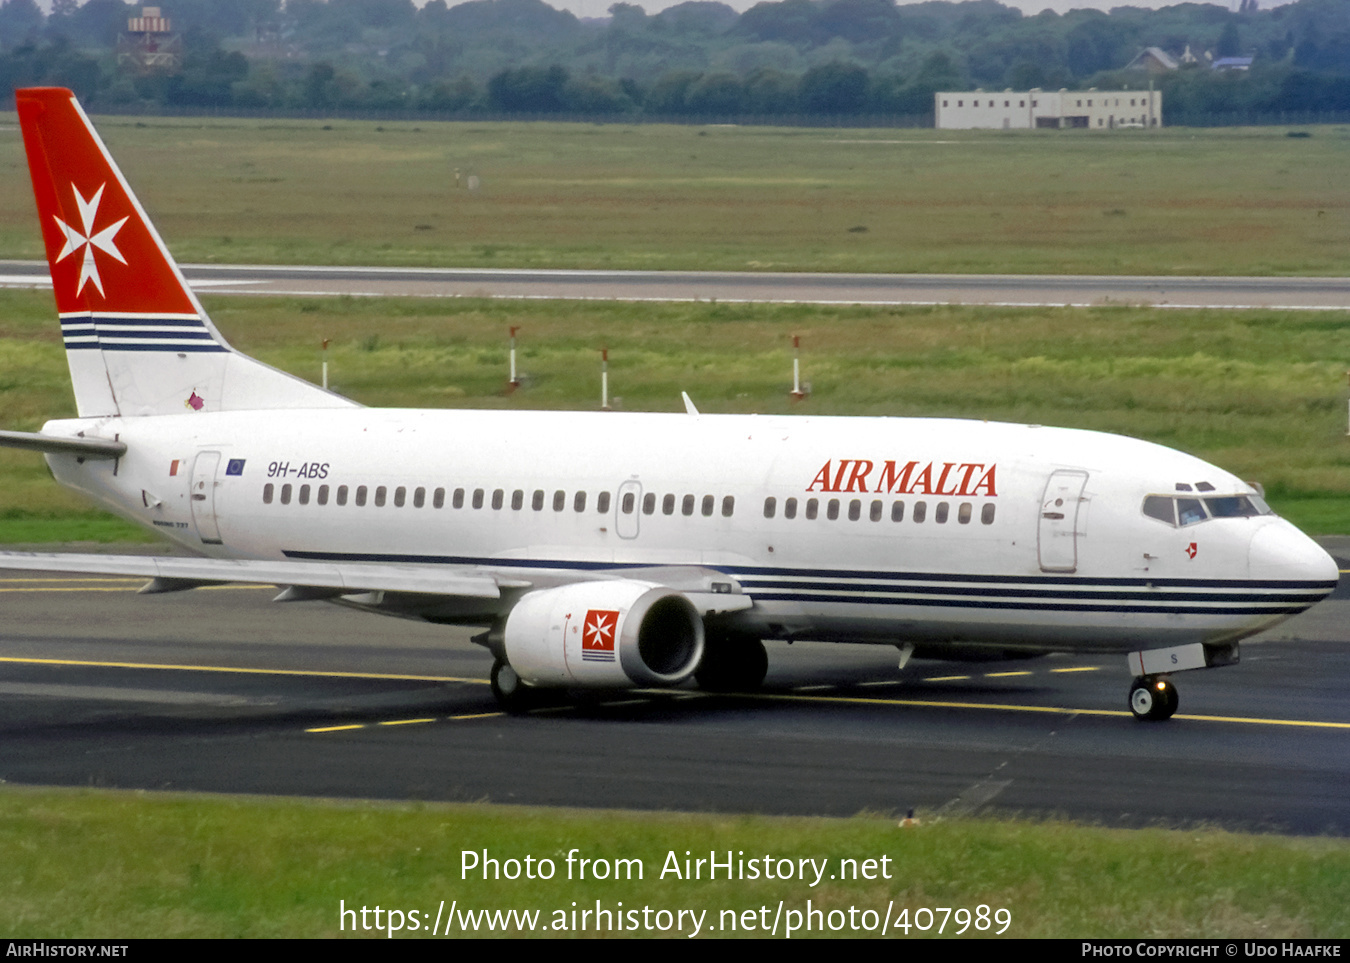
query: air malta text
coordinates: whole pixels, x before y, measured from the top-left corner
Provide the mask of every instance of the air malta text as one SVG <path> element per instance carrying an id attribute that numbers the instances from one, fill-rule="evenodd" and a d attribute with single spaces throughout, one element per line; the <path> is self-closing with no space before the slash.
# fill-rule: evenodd
<path id="1" fill-rule="evenodd" d="M 836 493 L 848 492 L 964 496 L 996 496 L 996 464 L 940 462 L 923 463 L 910 461 L 902 465 L 892 459 L 878 464 L 866 459 L 841 459 L 826 461 L 806 490 Z"/>

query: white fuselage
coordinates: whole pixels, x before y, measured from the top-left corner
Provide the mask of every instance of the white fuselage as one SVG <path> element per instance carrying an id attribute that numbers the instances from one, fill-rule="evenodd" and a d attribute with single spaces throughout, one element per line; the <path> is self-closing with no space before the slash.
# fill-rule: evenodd
<path id="1" fill-rule="evenodd" d="M 221 558 L 412 562 L 471 567 L 538 585 L 635 567 L 700 566 L 734 578 L 755 605 L 725 618 L 736 628 L 768 638 L 915 642 L 932 652 L 965 642 L 1032 651 L 1130 649 L 1241 638 L 1311 605 L 1330 591 L 1336 565 L 1316 544 L 1276 516 L 1216 517 L 1194 524 L 1168 524 L 1141 511 L 1145 497 L 1187 490 L 1227 495 L 1253 492 L 1250 485 L 1201 460 L 1154 444 L 1097 432 L 938 419 L 352 409 L 188 414 L 48 423 L 44 433 L 119 438 L 129 449 L 118 462 L 47 456 L 57 479 L 195 552 Z M 449 621 L 492 622 L 516 600 L 509 593 L 491 602 L 402 599 L 392 610 Z"/>

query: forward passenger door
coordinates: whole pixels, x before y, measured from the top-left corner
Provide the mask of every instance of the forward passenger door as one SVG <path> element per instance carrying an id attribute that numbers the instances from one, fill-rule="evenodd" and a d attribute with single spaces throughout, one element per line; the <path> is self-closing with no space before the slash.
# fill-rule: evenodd
<path id="1" fill-rule="evenodd" d="M 1073 573 L 1077 567 L 1077 539 L 1082 534 L 1079 530 L 1079 519 L 1088 472 L 1081 470 L 1057 470 L 1050 475 L 1043 494 L 1038 527 L 1038 547 L 1040 567 L 1045 572 Z"/>

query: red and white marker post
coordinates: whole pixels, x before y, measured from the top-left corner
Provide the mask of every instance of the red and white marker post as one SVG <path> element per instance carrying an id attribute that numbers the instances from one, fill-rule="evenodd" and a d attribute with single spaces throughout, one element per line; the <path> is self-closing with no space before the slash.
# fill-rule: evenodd
<path id="1" fill-rule="evenodd" d="M 794 356 L 793 363 L 793 387 L 791 393 L 791 397 L 796 401 L 801 401 L 806 397 L 806 393 L 801 389 L 800 374 L 800 362 L 799 358 L 800 338 L 794 335 L 793 338 Z"/>
<path id="2" fill-rule="evenodd" d="M 508 392 L 513 391 L 520 387 L 520 382 L 518 377 L 516 359 L 516 333 L 519 329 L 518 325 L 509 328 L 509 369 Z"/>

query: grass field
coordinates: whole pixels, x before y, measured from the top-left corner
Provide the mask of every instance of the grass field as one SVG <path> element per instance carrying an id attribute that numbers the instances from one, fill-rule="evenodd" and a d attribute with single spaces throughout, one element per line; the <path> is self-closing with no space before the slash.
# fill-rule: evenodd
<path id="1" fill-rule="evenodd" d="M 1342 840 L 1246 836 L 1213 830 L 1109 830 L 1050 821 L 930 820 L 901 830 L 894 818 L 864 815 L 846 821 L 480 806 L 178 796 L 90 790 L 0 790 L 0 930 L 8 937 L 330 937 L 387 935 L 383 930 L 339 933 L 339 906 L 398 909 L 407 936 L 427 937 L 442 900 L 460 912 L 537 910 L 543 923 L 567 928 L 541 931 L 538 936 L 598 935 L 573 931 L 571 909 L 652 910 L 653 931 L 625 930 L 622 936 L 690 935 L 656 930 L 656 910 L 704 912 L 702 936 L 763 936 L 783 900 L 779 938 L 795 910 L 804 924 L 808 899 L 820 913 L 826 936 L 870 934 L 848 926 L 879 927 L 879 918 L 918 920 L 929 932 L 890 926 L 888 936 L 915 938 L 939 934 L 920 908 L 964 907 L 971 913 L 965 937 L 996 934 L 988 919 L 983 934 L 974 918 L 980 905 L 1011 913 L 1004 937 L 1346 937 L 1350 932 L 1350 847 Z M 660 878 L 673 852 L 683 874 L 684 856 L 828 860 L 829 871 L 816 886 L 796 880 Z M 510 859 L 554 860 L 553 880 L 484 879 L 481 870 L 463 871 L 463 851 Z M 641 859 L 642 879 L 568 881 L 565 859 L 569 850 L 594 860 Z M 873 860 L 872 879 L 831 880 L 843 859 Z M 458 917 L 450 935 L 490 935 L 484 922 L 467 934 Z M 959 918 L 949 916 L 944 936 L 955 936 Z"/>
<path id="2" fill-rule="evenodd" d="M 95 121 L 161 232 L 182 262 L 282 263 L 675 269 L 1254 275 L 1345 275 L 1350 269 L 1350 127 L 1317 127 L 1308 138 L 1288 138 L 1286 128 L 1023 132 L 556 124 L 146 119 L 111 117 Z M 0 257 L 39 257 L 41 252 L 19 133 L 12 121 L 0 128 Z M 482 182 L 477 193 L 463 187 L 470 173 Z"/>
<path id="3" fill-rule="evenodd" d="M 237 347 L 305 378 L 319 380 L 321 339 L 328 338 L 333 386 L 367 405 L 420 407 L 593 408 L 599 405 L 599 347 L 609 347 L 611 391 L 628 410 L 680 410 L 682 389 L 706 412 L 776 412 L 967 417 L 1098 429 L 1142 437 L 1193 453 L 1265 485 L 1275 509 L 1315 534 L 1350 534 L 1350 462 L 1345 381 L 1347 315 L 1339 312 L 1164 311 L 1119 307 L 1093 309 L 901 308 L 459 300 L 214 297 L 205 299 L 215 321 Z M 64 357 L 47 292 L 0 292 L 0 425 L 35 431 L 46 418 L 73 414 Z M 144 537 L 118 522 L 106 520 L 52 483 L 40 458 L 30 453 L 0 450 L 0 542 Z M 521 364 L 530 386 L 505 395 L 507 327 L 521 326 Z M 798 405 L 788 398 L 793 334 L 804 339 L 804 378 L 812 382 L 813 397 Z"/>

